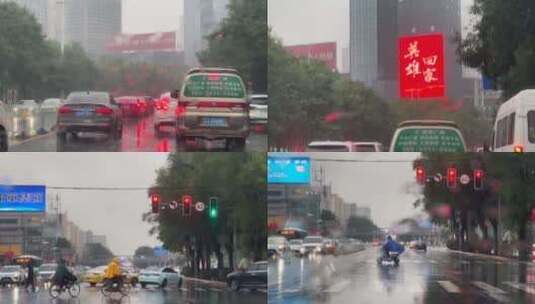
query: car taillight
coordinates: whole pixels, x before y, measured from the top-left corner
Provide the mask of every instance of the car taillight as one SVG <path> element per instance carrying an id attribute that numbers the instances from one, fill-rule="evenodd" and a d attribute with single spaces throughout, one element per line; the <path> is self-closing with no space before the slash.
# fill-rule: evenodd
<path id="1" fill-rule="evenodd" d="M 518 153 L 522 153 L 524 150 L 522 145 L 515 145 L 513 149 L 513 152 Z"/>
<path id="2" fill-rule="evenodd" d="M 111 108 L 105 107 L 100 107 L 95 110 L 96 114 L 100 115 L 104 115 L 107 116 L 112 115 L 113 111 Z"/>
<path id="3" fill-rule="evenodd" d="M 186 105 L 184 104 L 178 104 L 175 111 L 176 116 L 180 116 L 184 115 L 184 114 L 186 111 Z"/>
<path id="4" fill-rule="evenodd" d="M 70 107 L 66 106 L 63 106 L 59 108 L 58 112 L 61 114 L 65 114 L 72 113 L 72 109 Z"/>

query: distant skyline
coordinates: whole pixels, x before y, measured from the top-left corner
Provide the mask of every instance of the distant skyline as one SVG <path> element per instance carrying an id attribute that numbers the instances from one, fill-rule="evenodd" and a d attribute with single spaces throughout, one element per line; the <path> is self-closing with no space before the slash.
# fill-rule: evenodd
<path id="1" fill-rule="evenodd" d="M 0 184 L 31 184 L 51 186 L 120 187 L 134 187 L 147 188 L 153 185 L 156 178 L 156 170 L 165 166 L 168 154 L 164 153 L 53 153 L 28 153 L 3 153 L 0 159 Z M 151 236 L 147 233 L 151 226 L 142 220 L 142 214 L 150 210 L 149 200 L 147 196 L 147 190 L 121 191 L 54 190 L 48 188 L 47 195 L 60 195 L 62 211 L 67 213 L 68 219 L 84 230 L 92 230 L 93 233 L 106 235 L 109 247 L 116 254 L 132 254 L 137 247 L 144 245 L 155 246 L 160 244 L 156 236 Z"/>
<path id="2" fill-rule="evenodd" d="M 326 183 L 332 185 L 332 192 L 341 196 L 346 203 L 355 203 L 360 207 L 370 207 L 372 220 L 380 227 L 389 227 L 405 217 L 410 217 L 422 213 L 421 209 L 414 208 L 413 203 L 421 196 L 419 188 L 415 181 L 412 166 L 413 161 L 418 157 L 420 153 L 335 153 L 323 152 L 321 153 L 306 153 L 312 157 L 313 168 L 323 167 L 325 174 Z M 356 162 L 339 162 L 334 160 L 356 160 Z"/>

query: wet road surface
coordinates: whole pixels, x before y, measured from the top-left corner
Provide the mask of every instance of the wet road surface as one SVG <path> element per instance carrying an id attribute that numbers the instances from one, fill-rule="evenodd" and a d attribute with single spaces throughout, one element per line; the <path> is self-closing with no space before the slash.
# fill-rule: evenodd
<path id="1" fill-rule="evenodd" d="M 149 303 L 154 304 L 199 303 L 241 303 L 262 304 L 267 302 L 267 296 L 265 291 L 251 291 L 245 290 L 238 292 L 233 292 L 225 288 L 208 287 L 192 283 L 186 284 L 180 289 L 172 288 L 165 289 L 153 288 L 142 289 L 138 287 L 132 290 L 128 296 L 122 298 L 118 295 L 106 298 L 101 294 L 98 288 L 92 288 L 85 284 L 82 284 L 81 292 L 78 298 L 71 298 L 68 294 L 64 294 L 59 298 L 55 300 L 51 299 L 46 289 L 35 293 L 29 293 L 22 289 L 18 288 L 0 288 L 0 303 L 5 304 L 39 304 L 43 303 L 52 304 L 81 304 L 106 303 L 145 304 Z"/>
<path id="2" fill-rule="evenodd" d="M 302 304 L 307 303 L 394 303 L 398 304 L 413 303 L 439 304 L 455 303 L 535 303 L 535 267 L 530 263 L 523 263 L 502 259 L 456 253 L 442 248 L 430 248 L 427 253 L 408 250 L 401 256 L 401 262 L 398 268 L 391 266 L 378 266 L 377 261 L 377 248 L 367 248 L 366 250 L 346 256 L 322 256 L 315 258 L 307 257 L 303 258 L 291 257 L 269 262 L 268 303 Z"/>
<path id="3" fill-rule="evenodd" d="M 193 151 L 225 151 L 225 145 L 223 141 L 213 141 L 191 142 L 187 144 L 176 145 L 175 136 L 172 128 L 162 129 L 164 131 L 161 135 L 157 135 L 153 126 L 153 115 L 148 117 L 136 119 L 130 118 L 125 119 L 123 123 L 123 132 L 122 139 L 118 141 L 113 141 L 103 134 L 82 134 L 77 138 L 70 137 L 63 147 L 57 147 L 56 134 L 54 131 L 24 140 L 15 140 L 10 143 L 9 151 L 16 152 L 55 152 L 59 151 L 64 152 L 159 152 L 182 151 L 190 150 Z M 259 133 L 251 132 L 246 144 L 245 151 L 251 152 L 254 151 L 263 152 L 267 151 L 267 135 L 264 133 Z"/>

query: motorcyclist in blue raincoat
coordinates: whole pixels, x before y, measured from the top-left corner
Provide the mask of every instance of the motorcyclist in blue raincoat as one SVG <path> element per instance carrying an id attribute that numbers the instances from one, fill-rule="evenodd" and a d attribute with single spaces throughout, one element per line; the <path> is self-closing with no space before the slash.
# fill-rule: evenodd
<path id="1" fill-rule="evenodd" d="M 385 243 L 383 246 L 383 252 L 385 257 L 390 257 L 390 252 L 396 252 L 400 255 L 404 250 L 404 247 L 400 244 L 398 242 L 394 241 L 390 235 L 388 235 Z"/>

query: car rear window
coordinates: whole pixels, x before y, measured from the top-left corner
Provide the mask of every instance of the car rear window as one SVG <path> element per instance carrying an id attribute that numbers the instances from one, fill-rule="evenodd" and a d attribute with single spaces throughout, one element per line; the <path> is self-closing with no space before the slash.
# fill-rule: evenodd
<path id="1" fill-rule="evenodd" d="M 187 77 L 184 88 L 183 93 L 185 97 L 192 97 L 197 98 L 201 97 L 222 98 L 245 98 L 246 94 L 246 90 L 241 79 L 238 75 L 214 74 L 195 74 Z"/>
<path id="2" fill-rule="evenodd" d="M 258 105 L 267 105 L 268 101 L 268 98 L 264 97 L 255 97 L 251 98 L 251 104 Z"/>
<path id="3" fill-rule="evenodd" d="M 337 152 L 348 152 L 350 151 L 348 147 L 344 145 L 310 145 L 307 147 L 307 151 L 312 152 L 320 152 L 324 151 Z"/>
<path id="4" fill-rule="evenodd" d="M 375 146 L 373 145 L 364 145 L 360 144 L 362 145 L 354 145 L 353 148 L 355 152 L 375 152 L 376 150 Z"/>
<path id="5" fill-rule="evenodd" d="M 535 143 L 535 111 L 529 111 L 527 114 L 528 132 L 528 139 L 530 143 Z"/>
<path id="6" fill-rule="evenodd" d="M 460 135 L 460 132 L 450 128 L 407 128 L 401 130 L 395 139 L 393 151 L 396 152 L 465 152 L 464 142 Z"/>
<path id="7" fill-rule="evenodd" d="M 69 103 L 79 103 L 88 102 L 105 103 L 109 103 L 110 99 L 110 98 L 109 94 L 105 93 L 97 92 L 95 93 L 72 93 L 68 95 L 66 102 Z"/>

